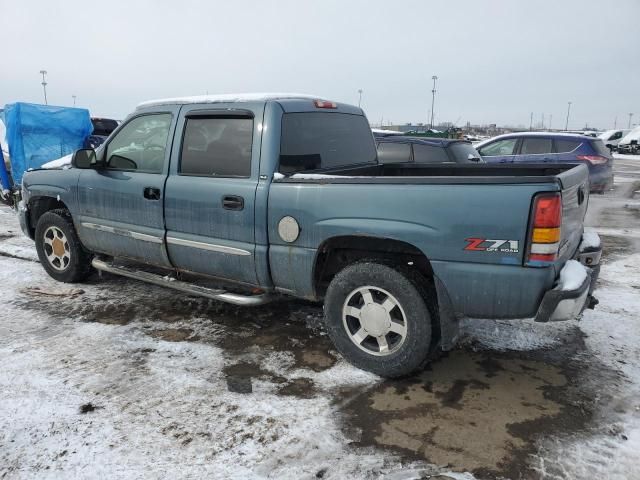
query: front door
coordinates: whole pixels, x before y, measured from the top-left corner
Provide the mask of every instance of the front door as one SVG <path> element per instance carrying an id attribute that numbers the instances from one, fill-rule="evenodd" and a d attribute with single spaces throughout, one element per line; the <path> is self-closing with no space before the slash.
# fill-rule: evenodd
<path id="1" fill-rule="evenodd" d="M 509 138 L 505 139 L 501 139 L 483 146 L 478 150 L 485 162 L 490 163 L 513 163 L 514 161 L 516 147 L 518 142 L 518 138 Z"/>
<path id="2" fill-rule="evenodd" d="M 168 170 L 170 150 L 168 141 L 174 130 L 178 107 L 168 107 L 169 112 L 141 114 L 128 120 L 109 140 L 102 152 L 105 163 L 104 168 L 83 170 L 78 181 L 79 221 L 77 227 L 81 241 L 90 250 L 116 256 L 130 258 L 151 264 L 167 267 L 171 266 L 168 260 L 164 240 L 164 224 L 163 211 L 164 185 Z"/>
<path id="3" fill-rule="evenodd" d="M 232 108 L 191 106 L 181 110 L 173 148 L 173 161 L 166 186 L 165 212 L 167 249 L 172 263 L 178 269 L 254 284 L 258 284 L 255 265 L 255 199 L 258 182 L 258 164 L 260 152 L 262 108 L 236 110 Z"/>

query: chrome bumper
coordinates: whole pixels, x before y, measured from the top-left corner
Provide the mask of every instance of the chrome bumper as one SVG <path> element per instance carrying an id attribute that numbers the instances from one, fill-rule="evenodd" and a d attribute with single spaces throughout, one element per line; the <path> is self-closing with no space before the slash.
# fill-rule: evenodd
<path id="1" fill-rule="evenodd" d="M 602 253 L 601 245 L 596 247 L 583 248 L 581 244 L 577 254 L 573 258 L 586 267 L 588 275 L 580 286 L 574 290 L 561 290 L 558 286 L 546 292 L 543 298 L 535 318 L 536 322 L 561 321 L 575 319 L 580 317 L 585 308 L 589 308 L 593 309 L 598 302 L 592 295 L 599 274 L 600 268 L 599 264 Z"/>

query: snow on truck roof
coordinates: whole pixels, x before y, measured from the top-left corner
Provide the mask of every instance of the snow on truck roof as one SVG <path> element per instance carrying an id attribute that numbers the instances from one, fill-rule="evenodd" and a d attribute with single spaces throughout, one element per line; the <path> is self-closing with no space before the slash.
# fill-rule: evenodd
<path id="1" fill-rule="evenodd" d="M 189 96 L 150 100 L 138 104 L 136 108 L 143 108 L 153 106 L 172 104 L 189 104 L 212 103 L 230 103 L 256 101 L 263 101 L 285 99 L 309 99 L 316 100 L 323 99 L 323 97 L 306 94 L 292 93 L 242 93 L 238 94 L 229 94 L 207 95 Z"/>

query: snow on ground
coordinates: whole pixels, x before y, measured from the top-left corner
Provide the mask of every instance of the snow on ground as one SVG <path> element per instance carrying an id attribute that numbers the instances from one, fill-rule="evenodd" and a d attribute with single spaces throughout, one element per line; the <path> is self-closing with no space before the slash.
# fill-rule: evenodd
<path id="1" fill-rule="evenodd" d="M 227 478 L 314 478 L 318 472 L 325 472 L 324 478 L 357 478 L 400 473 L 402 479 L 419 478 L 431 469 L 425 465 L 408 465 L 394 456 L 372 448 L 349 448 L 350 441 L 340 429 L 340 418 L 332 399 L 334 391 L 342 386 L 375 385 L 380 379 L 340 361 L 323 373 L 291 368 L 291 360 L 287 355 L 250 351 L 238 358 L 231 357 L 222 349 L 209 343 L 164 341 L 144 333 L 154 319 L 142 325 L 109 325 L 87 322 L 76 316 L 61 319 L 55 316 L 55 303 L 51 303 L 52 314 L 21 308 L 32 299 L 23 289 L 36 286 L 56 290 L 61 285 L 46 276 L 38 262 L 0 257 L 0 301 L 3 306 L 0 325 L 0 462 L 0 478 Z M 253 396 L 229 391 L 223 371 L 224 367 L 248 359 L 259 359 L 262 369 L 287 374 L 289 378 L 311 378 L 319 392 L 308 398 L 275 394 L 273 382 L 253 380 Z M 87 284 L 83 295 L 64 302 L 91 303 L 108 296 L 115 310 L 128 299 L 129 290 L 105 290 L 103 286 Z M 0 224 L 5 231 L 18 229 L 12 212 L 1 209 Z M 12 252 L 24 254 L 30 240 L 18 236 Z M 97 410 L 81 414 L 81 405 L 93 405 Z M 164 292 L 156 288 L 152 295 Z"/>
<path id="2" fill-rule="evenodd" d="M 586 333 L 587 355 L 595 357 L 609 368 L 621 371 L 623 375 L 619 382 L 602 390 L 601 395 L 608 398 L 603 403 L 600 414 L 604 428 L 592 435 L 584 437 L 548 439 L 541 447 L 539 454 L 534 457 L 533 462 L 542 478 L 549 479 L 580 478 L 605 478 L 613 480 L 622 480 L 640 477 L 638 469 L 638 453 L 640 449 L 640 327 L 638 317 L 638 309 L 640 305 L 640 252 L 609 264 L 602 269 L 600 285 L 595 294 L 601 302 L 594 311 L 586 311 L 579 327 Z"/>

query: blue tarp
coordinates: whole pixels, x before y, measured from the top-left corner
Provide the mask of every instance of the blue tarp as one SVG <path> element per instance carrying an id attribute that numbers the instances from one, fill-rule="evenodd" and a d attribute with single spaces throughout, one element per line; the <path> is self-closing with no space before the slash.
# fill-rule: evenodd
<path id="1" fill-rule="evenodd" d="M 88 110 L 79 108 L 59 107 L 18 102 L 5 106 L 4 119 L 13 180 L 16 185 L 21 184 L 22 177 L 25 171 L 31 168 L 37 168 L 50 161 L 72 153 L 76 150 L 82 148 L 85 138 L 92 133 L 93 128 Z"/>

